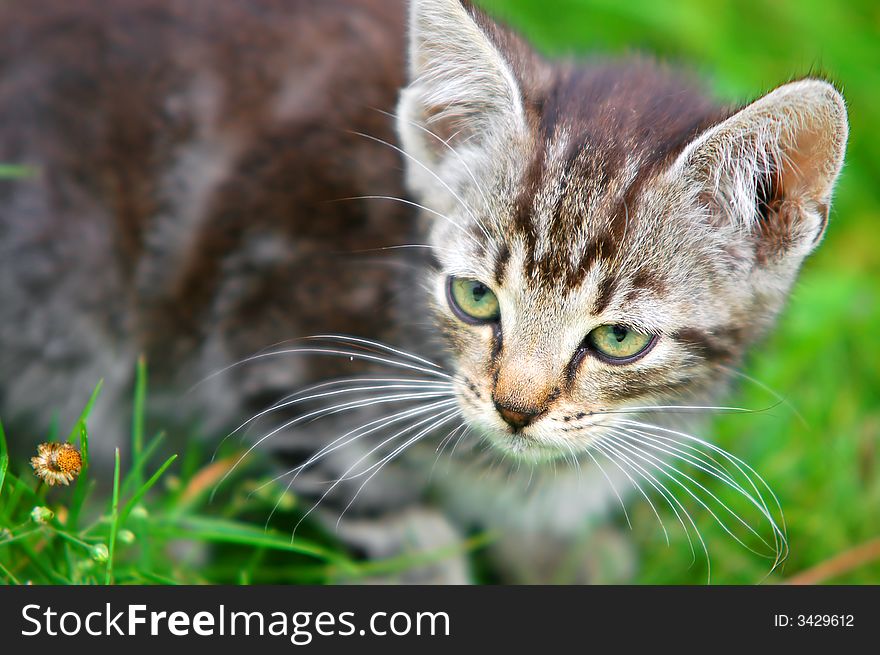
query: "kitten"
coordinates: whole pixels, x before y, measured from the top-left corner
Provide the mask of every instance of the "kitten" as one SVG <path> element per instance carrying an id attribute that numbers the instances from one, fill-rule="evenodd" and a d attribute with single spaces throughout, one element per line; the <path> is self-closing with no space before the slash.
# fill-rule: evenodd
<path id="1" fill-rule="evenodd" d="M 830 84 L 813 78 L 792 82 L 741 108 L 721 107 L 680 74 L 645 58 L 603 62 L 551 62 L 465 0 L 370 0 L 88 1 L 32 0 L 0 5 L 0 160 L 34 167 L 32 178 L 0 181 L 0 340 L 3 420 L 45 427 L 49 407 L 72 419 L 98 377 L 107 380 L 91 426 L 95 448 L 109 451 L 125 432 L 124 408 L 137 355 L 146 352 L 157 397 L 152 411 L 167 421 L 207 420 L 206 431 L 226 430 L 253 416 L 261 427 L 253 447 L 280 449 L 293 464 L 284 482 L 320 504 L 313 515 L 339 525 L 340 533 L 373 557 L 447 545 L 475 526 L 498 534 L 491 551 L 505 580 L 546 581 L 624 495 L 668 504 L 687 531 L 687 507 L 699 504 L 669 467 L 694 462 L 722 485 L 738 485 L 777 548 L 784 539 L 748 468 L 681 428 L 682 410 L 713 404 L 744 354 L 772 325 L 807 254 L 821 240 L 848 136 L 845 102 Z M 467 581 L 467 563 L 462 557 L 421 573 L 421 580 Z"/>

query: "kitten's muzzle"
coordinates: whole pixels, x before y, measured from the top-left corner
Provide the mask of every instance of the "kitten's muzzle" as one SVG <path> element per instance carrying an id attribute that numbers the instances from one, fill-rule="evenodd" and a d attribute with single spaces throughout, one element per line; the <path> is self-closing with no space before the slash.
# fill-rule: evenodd
<path id="1" fill-rule="evenodd" d="M 495 401 L 495 407 L 501 417 L 515 432 L 520 430 L 532 423 L 537 418 L 544 413 L 544 410 L 529 410 L 521 408 L 513 408 L 505 406 Z"/>

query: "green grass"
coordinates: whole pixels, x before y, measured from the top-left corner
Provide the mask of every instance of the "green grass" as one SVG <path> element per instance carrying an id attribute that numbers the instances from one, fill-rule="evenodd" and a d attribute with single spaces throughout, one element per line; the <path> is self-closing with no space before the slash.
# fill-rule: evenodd
<path id="1" fill-rule="evenodd" d="M 344 552 L 332 534 L 320 532 L 314 525 L 305 525 L 292 540 L 291 529 L 303 514 L 298 499 L 282 486 L 268 484 L 269 463 L 249 460 L 221 485 L 217 485 L 242 453 L 234 449 L 221 449 L 213 459 L 211 448 L 194 438 L 185 457 L 156 458 L 163 435 L 144 443 L 146 364 L 141 360 L 136 383 L 129 466 L 124 470 L 118 448 L 109 482 L 112 493 L 96 493 L 97 480 L 89 469 L 87 417 L 99 398 L 101 384 L 97 386 L 69 438 L 83 454 L 83 471 L 71 486 L 47 487 L 38 480 L 27 461 L 9 461 L 5 432 L 0 425 L 0 584 L 131 584 L 135 583 L 204 584 L 268 582 L 281 583 L 326 583 L 382 576 L 390 579 L 415 565 L 450 556 L 450 551 L 414 553 L 382 561 L 355 561 Z M 265 521 L 275 507 L 271 525 L 265 525 Z M 198 465 L 181 466 L 181 459 Z M 476 539 L 465 547 L 478 546 Z"/>
<path id="2" fill-rule="evenodd" d="M 826 239 L 807 264 L 777 331 L 751 358 L 746 372 L 783 396 L 804 420 L 783 404 L 755 414 L 719 416 L 706 432 L 721 446 L 750 463 L 775 490 L 784 509 L 791 553 L 784 567 L 770 575 L 769 582 L 780 582 L 880 537 L 880 188 L 876 181 L 880 157 L 880 4 L 866 0 L 845 3 L 696 0 L 672 3 L 637 0 L 486 0 L 482 3 L 522 28 L 542 50 L 552 54 L 647 52 L 695 68 L 721 98 L 742 103 L 782 82 L 818 69 L 840 84 L 850 106 L 851 140 Z M 99 480 L 87 469 L 70 488 L 38 488 L 27 461 L 10 461 L 0 431 L 0 581 L 11 583 L 100 583 L 110 579 L 117 583 L 328 582 L 404 570 L 420 557 L 442 557 L 443 553 L 421 554 L 385 562 L 354 562 L 332 536 L 308 524 L 291 544 L 290 531 L 303 512 L 299 499 L 287 493 L 267 530 L 263 524 L 282 489 L 271 486 L 254 492 L 266 479 L 269 464 L 252 458 L 221 486 L 213 503 L 207 497 L 239 453 L 227 444 L 211 464 L 212 449 L 194 435 L 175 435 L 188 447 L 173 460 L 160 434 L 148 440 L 143 431 L 147 371 L 140 367 L 134 402 L 132 444 L 111 476 Z M 657 504 L 672 541 L 668 547 L 648 504 L 637 500 L 631 504 L 632 538 L 638 553 L 637 583 L 706 583 L 706 564 L 700 557 L 693 565 L 688 544 L 672 512 Z M 710 550 L 713 583 L 756 583 L 768 575 L 769 563 L 736 544 L 705 512 L 693 514 Z M 758 386 L 743 381 L 728 403 L 758 409 L 774 405 L 774 397 Z M 826 580 L 833 583 L 880 583 L 880 561 L 873 561 Z M 70 433 L 86 455 L 88 410 Z M 44 525 L 31 521 L 33 507 L 49 507 L 55 516 Z M 731 499 L 723 486 L 692 473 L 724 501 Z M 27 176 L 31 171 L 5 165 L 0 176 Z M 621 530 L 628 530 L 621 513 L 612 519 Z"/>

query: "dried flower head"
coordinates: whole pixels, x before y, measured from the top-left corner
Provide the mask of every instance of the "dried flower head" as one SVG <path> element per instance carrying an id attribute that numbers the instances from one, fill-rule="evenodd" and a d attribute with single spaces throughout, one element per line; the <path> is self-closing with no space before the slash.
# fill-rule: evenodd
<path id="1" fill-rule="evenodd" d="M 78 476 L 82 468 L 82 459 L 79 451 L 69 443 L 41 443 L 38 448 L 38 455 L 31 458 L 31 464 L 37 476 L 50 486 L 58 484 L 67 485 Z"/>

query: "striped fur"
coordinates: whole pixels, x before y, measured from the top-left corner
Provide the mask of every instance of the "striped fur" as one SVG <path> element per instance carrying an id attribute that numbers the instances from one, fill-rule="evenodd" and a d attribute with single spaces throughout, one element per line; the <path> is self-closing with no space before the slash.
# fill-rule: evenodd
<path id="1" fill-rule="evenodd" d="M 588 444 L 595 434 L 561 435 L 563 416 L 638 405 L 707 400 L 724 387 L 725 370 L 739 362 L 747 348 L 763 336 L 783 303 L 803 259 L 821 237 L 833 185 L 841 167 L 847 127 L 842 99 L 830 84 L 816 80 L 794 82 L 739 110 L 716 105 L 680 74 L 646 59 L 590 64 L 548 63 L 531 54 L 521 40 L 497 27 L 472 7 L 450 0 L 417 2 L 414 8 L 412 81 L 401 102 L 399 130 L 412 157 L 431 155 L 443 186 L 411 164 L 409 183 L 424 204 L 449 218 L 434 220 L 433 243 L 444 246 L 434 281 L 436 312 L 445 319 L 449 312 L 442 288 L 446 276 L 470 277 L 489 283 L 501 301 L 500 329 L 458 324 L 454 357 L 458 371 L 476 383 L 484 400 L 472 399 L 467 415 L 499 448 L 540 459 Z M 650 354 L 628 366 L 610 365 L 582 350 L 583 338 L 598 325 L 619 323 L 659 337 Z M 465 111 L 475 133 L 438 150 L 425 133 L 438 113 L 452 117 Z M 515 437 L 495 412 L 492 400 L 541 414 L 541 419 Z M 466 60 L 481 77 L 468 88 L 461 67 Z M 455 51 L 454 68 L 442 55 Z M 453 74 L 461 83 L 443 87 Z M 474 37 L 475 25 L 484 27 L 481 38 Z M 511 89 L 510 70 L 516 74 L 516 89 Z"/>

